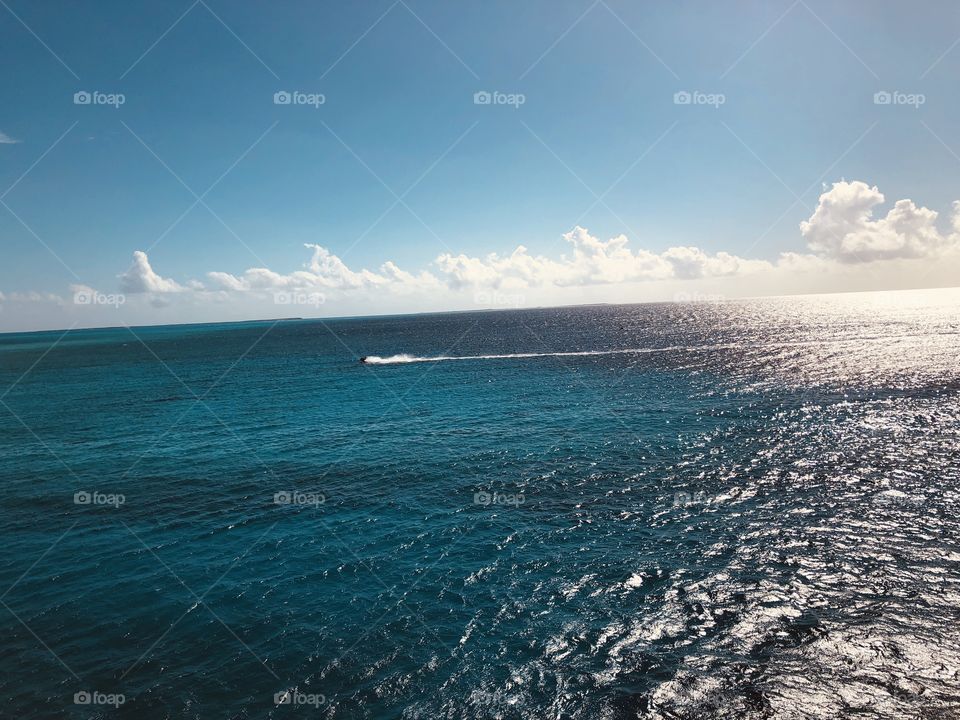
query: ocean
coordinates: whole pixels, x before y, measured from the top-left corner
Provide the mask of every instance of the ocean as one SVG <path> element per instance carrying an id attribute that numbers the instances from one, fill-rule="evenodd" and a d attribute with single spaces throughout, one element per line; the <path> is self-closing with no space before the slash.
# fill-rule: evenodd
<path id="1" fill-rule="evenodd" d="M 0 449 L 3 459 L 0 708 L 2 717 L 259 718 L 960 718 L 960 290 L 929 290 L 712 302 L 590 306 L 388 317 L 81 330 L 0 335 Z"/>

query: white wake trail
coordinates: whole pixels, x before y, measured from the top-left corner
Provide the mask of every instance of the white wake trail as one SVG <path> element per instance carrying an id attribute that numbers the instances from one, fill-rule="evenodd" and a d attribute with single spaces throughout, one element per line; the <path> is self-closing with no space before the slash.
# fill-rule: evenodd
<path id="1" fill-rule="evenodd" d="M 685 349 L 715 348 L 719 346 L 703 346 L 695 347 L 671 346 L 660 348 L 645 348 L 587 351 L 541 352 L 501 354 L 489 354 L 469 356 L 427 356 L 423 357 L 406 354 L 399 354 L 385 357 L 377 356 L 366 356 L 363 361 L 368 364 L 382 365 L 387 364 L 452 361 L 503 359 L 514 359 L 550 357 L 598 356 L 620 354 L 637 354 L 661 352 Z"/>
<path id="2" fill-rule="evenodd" d="M 381 365 L 411 363 L 503 359 L 516 359 L 550 357 L 570 357 L 620 355 L 634 355 L 667 352 L 739 349 L 766 350 L 778 348 L 804 347 L 830 345 L 850 345 L 858 347 L 868 343 L 888 343 L 895 340 L 911 339 L 921 336 L 913 334 L 903 334 L 888 336 L 840 338 L 829 338 L 813 340 L 802 340 L 765 343 L 749 342 L 718 344 L 686 345 L 676 345 L 653 348 L 637 348 L 602 350 L 515 353 L 505 354 L 488 354 L 468 356 L 418 356 L 407 354 L 397 354 L 389 356 L 379 356 L 373 355 L 362 358 L 363 363 Z M 946 333 L 951 335 L 959 333 Z"/>

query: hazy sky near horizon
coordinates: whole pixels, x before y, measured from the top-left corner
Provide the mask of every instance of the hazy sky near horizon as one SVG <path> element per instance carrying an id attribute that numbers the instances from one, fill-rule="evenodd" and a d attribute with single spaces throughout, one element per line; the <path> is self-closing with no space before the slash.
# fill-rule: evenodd
<path id="1" fill-rule="evenodd" d="M 0 330 L 290 316 L 327 315 L 957 285 L 960 231 L 953 203 L 960 199 L 960 97 L 954 87 L 960 63 L 960 6 L 949 2 L 891 3 L 785 0 L 663 3 L 604 0 L 281 2 L 32 2 L 7 0 L 0 7 L 0 243 Z"/>

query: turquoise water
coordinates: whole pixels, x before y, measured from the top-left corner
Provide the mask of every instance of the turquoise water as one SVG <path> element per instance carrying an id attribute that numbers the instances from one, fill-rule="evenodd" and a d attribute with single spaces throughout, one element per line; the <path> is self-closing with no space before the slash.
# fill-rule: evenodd
<path id="1" fill-rule="evenodd" d="M 960 369 L 960 292 L 926 291 L 698 304 L 611 306 L 318 321 L 314 320 L 0 335 L 0 444 L 3 478 L 0 630 L 4 639 L 0 684 L 3 717 L 251 718 L 301 716 L 340 718 L 860 718 L 960 717 Z"/>

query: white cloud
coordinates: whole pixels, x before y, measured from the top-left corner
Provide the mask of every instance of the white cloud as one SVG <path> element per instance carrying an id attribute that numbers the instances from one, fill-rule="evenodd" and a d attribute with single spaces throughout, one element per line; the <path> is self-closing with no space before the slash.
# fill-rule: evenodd
<path id="1" fill-rule="evenodd" d="M 133 255 L 133 264 L 125 273 L 119 276 L 121 283 L 121 288 L 124 292 L 135 293 L 160 293 L 181 292 L 189 289 L 170 279 L 163 278 L 152 269 L 147 254 L 142 251 L 135 251 Z"/>
<path id="2" fill-rule="evenodd" d="M 313 243 L 304 246 L 313 250 L 312 255 L 304 270 L 296 271 L 285 275 L 266 268 L 249 268 L 240 277 L 224 272 L 208 272 L 207 277 L 218 287 L 226 291 L 335 290 L 345 291 L 371 289 L 409 290 L 418 288 L 427 289 L 439 287 L 440 283 L 427 271 L 417 276 L 402 270 L 391 261 L 384 263 L 378 273 L 365 269 L 353 271 L 338 257 L 322 246 Z"/>
<path id="3" fill-rule="evenodd" d="M 516 288 L 552 285 L 562 287 L 673 279 L 683 279 L 726 276 L 768 269 L 772 266 L 768 262 L 747 260 L 722 252 L 713 256 L 695 247 L 672 247 L 659 254 L 642 249 L 634 251 L 628 247 L 628 240 L 623 234 L 603 242 L 584 228 L 577 226 L 562 237 L 574 247 L 572 257 L 561 256 L 559 260 L 532 255 L 521 245 L 508 256 L 501 257 L 494 253 L 482 258 L 459 255 L 443 254 L 435 261 L 451 288 L 472 287 Z"/>
<path id="4" fill-rule="evenodd" d="M 433 261 L 431 269 L 412 274 L 388 260 L 377 271 L 353 269 L 322 245 L 307 244 L 313 255 L 303 268 L 285 275 L 266 268 L 250 268 L 239 276 L 219 271 L 207 273 L 214 285 L 226 292 L 331 291 L 342 294 L 385 293 L 432 293 L 470 289 L 516 290 L 577 288 L 656 281 L 704 280 L 779 273 L 822 273 L 841 266 L 879 260 L 929 258 L 957 246 L 960 239 L 960 202 L 955 203 L 952 232 L 944 236 L 936 227 L 937 212 L 916 206 L 911 200 L 899 200 L 884 217 L 874 218 L 874 210 L 885 201 L 879 189 L 858 182 L 839 182 L 822 194 L 814 214 L 799 226 L 809 249 L 808 253 L 783 253 L 776 262 L 746 259 L 726 252 L 709 253 L 693 246 L 670 247 L 661 252 L 632 247 L 624 234 L 602 241 L 580 226 L 563 235 L 572 252 L 555 257 L 531 254 L 522 244 L 506 256 L 494 253 L 481 257 L 464 254 L 443 253 Z M 151 271 L 145 255 L 137 254 L 142 268 L 136 275 L 139 284 L 154 286 L 175 282 L 162 279 Z"/>
<path id="5" fill-rule="evenodd" d="M 21 141 L 12 138 L 2 131 L 0 131 L 0 144 L 17 144 L 21 142 Z"/>
<path id="6" fill-rule="evenodd" d="M 96 289 L 90 286 L 82 284 L 72 284 L 68 286 L 71 293 L 75 297 L 78 295 L 86 295 L 91 296 L 98 293 Z"/>
<path id="7" fill-rule="evenodd" d="M 923 207 L 918 207 L 909 199 L 898 200 L 884 217 L 874 218 L 874 210 L 885 202 L 885 197 L 876 186 L 870 187 L 864 182 L 836 182 L 832 188 L 820 196 L 818 206 L 810 219 L 800 224 L 801 232 L 812 252 L 819 256 L 847 263 L 869 262 L 880 260 L 933 257 L 948 249 L 957 248 L 960 235 L 960 204 L 954 202 L 953 233 L 945 236 L 936 227 L 938 213 Z"/>
<path id="8" fill-rule="evenodd" d="M 215 287 L 231 292 L 302 290 L 306 291 L 329 290 L 344 292 L 381 291 L 395 293 L 454 291 L 470 288 L 516 289 L 556 287 L 575 287 L 655 280 L 723 277 L 771 269 L 771 264 L 765 261 L 747 260 L 723 252 L 712 255 L 694 247 L 673 247 L 660 254 L 644 250 L 631 251 L 626 237 L 621 235 L 606 241 L 599 240 L 582 227 L 577 227 L 562 237 L 573 246 L 573 254 L 556 259 L 532 254 L 522 245 L 508 255 L 491 254 L 481 258 L 467 255 L 442 254 L 433 262 L 434 272 L 424 270 L 416 274 L 403 270 L 391 261 L 385 262 L 377 272 L 366 269 L 354 270 L 323 246 L 308 243 L 313 254 L 302 270 L 283 275 L 267 268 L 250 268 L 239 276 L 219 271 L 209 272 L 207 276 Z"/>
<path id="9" fill-rule="evenodd" d="M 329 311 L 437 310 L 502 304 L 486 298 L 522 298 L 512 304 L 562 304 L 572 302 L 660 299 L 690 287 L 690 281 L 737 295 L 867 288 L 859 264 L 881 261 L 869 271 L 891 288 L 909 282 L 909 277 L 943 277 L 952 264 L 946 258 L 960 259 L 960 202 L 954 204 L 953 223 L 942 232 L 937 228 L 938 214 L 907 200 L 898 201 L 883 217 L 873 217 L 885 198 L 878 189 L 861 182 L 838 182 L 820 196 L 818 207 L 800 228 L 809 250 L 783 253 L 774 261 L 743 258 L 724 251 L 711 253 L 694 246 L 674 246 L 659 252 L 631 246 L 623 234 L 603 241 L 579 225 L 562 236 L 569 251 L 554 256 L 533 254 L 522 244 L 508 254 L 476 255 L 443 253 L 421 271 L 409 272 L 388 259 L 376 270 L 353 268 L 323 245 L 305 244 L 311 254 L 301 268 L 285 273 L 257 266 L 236 274 L 215 270 L 207 273 L 206 285 L 195 280 L 182 283 L 155 273 L 145 252 L 135 251 L 132 266 L 119 277 L 122 291 L 144 297 L 131 305 L 162 307 L 201 307 L 266 308 L 282 293 L 305 293 L 307 298 L 323 297 Z"/>
<path id="10" fill-rule="evenodd" d="M 27 292 L 16 292 L 4 293 L 0 292 L 0 302 L 19 303 L 51 303 L 61 305 L 65 302 L 62 297 L 54 293 L 44 292 L 31 291 Z"/>

